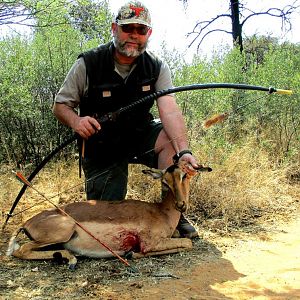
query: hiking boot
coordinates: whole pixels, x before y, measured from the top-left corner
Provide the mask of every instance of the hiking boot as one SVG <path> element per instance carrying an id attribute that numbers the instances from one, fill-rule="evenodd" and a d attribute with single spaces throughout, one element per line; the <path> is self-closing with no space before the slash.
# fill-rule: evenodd
<path id="1" fill-rule="evenodd" d="M 181 214 L 179 222 L 176 229 L 179 231 L 181 237 L 190 238 L 190 239 L 198 237 L 198 233 L 192 224 Z"/>

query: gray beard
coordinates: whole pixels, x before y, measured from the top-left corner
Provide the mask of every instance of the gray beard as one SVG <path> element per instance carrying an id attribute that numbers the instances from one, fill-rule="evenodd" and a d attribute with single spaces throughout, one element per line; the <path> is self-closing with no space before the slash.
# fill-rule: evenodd
<path id="1" fill-rule="evenodd" d="M 127 57 L 137 57 L 143 53 L 145 51 L 148 44 L 148 41 L 146 42 L 144 46 L 139 46 L 138 49 L 126 49 L 125 46 L 126 42 L 120 42 L 120 40 L 115 36 L 113 36 L 113 42 L 115 47 L 119 53 Z"/>

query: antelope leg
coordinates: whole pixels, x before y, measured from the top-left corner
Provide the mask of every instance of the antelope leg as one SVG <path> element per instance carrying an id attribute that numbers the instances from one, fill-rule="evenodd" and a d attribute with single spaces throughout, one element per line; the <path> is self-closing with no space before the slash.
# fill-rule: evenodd
<path id="1" fill-rule="evenodd" d="M 132 254 L 132 258 L 140 258 L 150 256 L 155 256 L 169 254 L 177 253 L 183 251 L 191 250 L 192 248 L 192 243 L 190 239 L 184 238 L 170 238 L 168 239 L 164 239 L 148 252 L 143 254 L 144 253 L 134 253 Z"/>
<path id="2" fill-rule="evenodd" d="M 60 253 L 62 257 L 63 258 L 67 259 L 69 262 L 69 266 L 72 270 L 74 268 L 77 262 L 77 261 L 76 257 L 67 250 L 62 250 L 40 251 L 35 251 L 35 250 L 48 245 L 42 245 L 38 244 L 35 242 L 30 242 L 23 245 L 18 249 L 13 252 L 13 256 L 17 257 L 21 259 L 35 260 L 48 259 L 53 259 L 56 253 Z"/>

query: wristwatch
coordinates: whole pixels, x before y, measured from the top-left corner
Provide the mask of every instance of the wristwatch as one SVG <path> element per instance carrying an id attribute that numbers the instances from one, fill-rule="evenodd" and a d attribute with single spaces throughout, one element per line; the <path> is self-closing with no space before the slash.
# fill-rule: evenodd
<path id="1" fill-rule="evenodd" d="M 192 156 L 192 152 L 189 150 L 184 150 L 180 151 L 181 152 L 175 154 L 173 157 L 173 161 L 174 163 L 178 163 L 179 159 L 185 154 L 191 154 Z"/>

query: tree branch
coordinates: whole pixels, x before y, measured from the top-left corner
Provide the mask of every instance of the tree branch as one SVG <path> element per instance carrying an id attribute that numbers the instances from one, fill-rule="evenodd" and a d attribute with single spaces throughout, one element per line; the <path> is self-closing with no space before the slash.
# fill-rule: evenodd
<path id="1" fill-rule="evenodd" d="M 191 47 L 194 42 L 203 34 L 203 36 L 200 41 L 197 48 L 199 48 L 200 45 L 203 41 L 210 33 L 218 31 L 227 33 L 232 34 L 232 32 L 227 31 L 223 29 L 217 29 L 209 30 L 208 32 L 204 33 L 205 30 L 214 23 L 221 18 L 227 17 L 231 18 L 231 15 L 229 14 L 220 14 L 222 15 L 218 15 L 210 20 L 206 21 L 204 21 L 198 22 L 194 27 L 192 32 L 187 33 L 187 37 L 189 37 L 196 34 L 196 36 L 188 46 L 189 47 Z M 199 31 L 198 29 L 199 27 Z"/>
<path id="2" fill-rule="evenodd" d="M 206 37 L 210 34 L 214 32 L 223 32 L 228 34 L 232 34 L 233 33 L 225 30 L 219 29 L 215 29 L 211 30 L 204 34 L 199 43 L 198 42 L 197 51 L 199 51 L 200 47 L 201 44 Z M 191 43 L 187 46 L 189 47 L 193 44 Z M 192 41 L 195 41 L 196 37 L 195 39 Z"/>
<path id="3" fill-rule="evenodd" d="M 292 30 L 291 16 L 300 6 L 299 4 L 300 0 L 294 0 L 292 4 L 281 8 L 272 7 L 264 11 L 258 12 L 251 10 L 247 8 L 239 1 L 240 15 L 244 19 L 240 24 L 241 30 L 249 19 L 255 16 L 265 15 L 272 17 L 281 18 L 282 22 L 281 26 L 281 30 L 285 29 L 288 31 Z M 188 47 L 191 47 L 198 39 L 198 45 L 197 49 L 199 50 L 200 46 L 203 42 L 206 37 L 212 33 L 217 32 L 222 32 L 233 35 L 233 32 L 226 30 L 222 28 L 215 28 L 211 30 L 209 28 L 217 23 L 217 21 L 226 17 L 232 19 L 233 18 L 231 14 L 221 14 L 209 20 L 198 22 L 196 24 L 191 32 L 187 33 L 186 37 L 193 37 L 192 41 L 189 43 Z M 187 3 L 189 0 L 178 0 Z"/>
<path id="4" fill-rule="evenodd" d="M 292 4 L 294 5 L 288 5 L 281 9 L 277 8 L 271 8 L 265 11 L 261 12 L 256 12 L 249 9 L 244 9 L 250 12 L 251 14 L 244 18 L 244 19 L 241 23 L 242 26 L 251 18 L 254 16 L 264 15 L 268 15 L 268 16 L 280 18 L 282 19 L 282 23 L 281 27 L 282 31 L 288 24 L 288 28 L 287 31 L 290 31 L 292 28 L 292 26 L 290 18 L 291 14 L 295 12 L 300 6 L 300 5 L 295 6 L 295 4 L 299 1 L 297 0 Z"/>
<path id="5" fill-rule="evenodd" d="M 13 24 L 26 26 L 33 27 L 40 27 L 33 23 L 37 15 L 41 15 L 45 14 L 50 11 L 59 11 L 64 8 L 67 2 L 63 0 L 59 1 L 54 0 L 47 3 L 41 0 L 36 0 L 38 1 L 31 3 L 35 5 L 27 6 L 23 3 L 26 1 L 10 1 L 4 2 L 6 1 L 0 3 L 0 25 L 13 25 Z M 58 25 L 52 23 L 48 26 Z M 44 5 L 39 5 L 41 3 Z"/>

